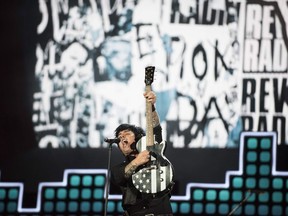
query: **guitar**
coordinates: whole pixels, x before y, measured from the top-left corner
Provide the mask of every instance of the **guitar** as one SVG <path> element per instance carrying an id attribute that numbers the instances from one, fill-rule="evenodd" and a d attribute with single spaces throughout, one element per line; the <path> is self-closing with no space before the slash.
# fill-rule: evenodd
<path id="1" fill-rule="evenodd" d="M 152 113 L 152 104 L 146 100 L 146 135 L 139 140 L 136 145 L 136 149 L 140 152 L 146 149 L 150 152 L 151 157 L 149 162 L 142 166 L 138 169 L 132 175 L 132 181 L 137 190 L 143 193 L 157 193 L 163 191 L 169 187 L 173 182 L 173 169 L 172 165 L 168 159 L 164 156 L 164 152 L 166 148 L 166 144 L 165 140 L 160 143 L 156 142 L 154 138 L 153 130 Z M 155 66 L 149 66 L 145 68 L 145 88 L 146 92 L 151 91 L 151 85 L 153 81 Z"/>

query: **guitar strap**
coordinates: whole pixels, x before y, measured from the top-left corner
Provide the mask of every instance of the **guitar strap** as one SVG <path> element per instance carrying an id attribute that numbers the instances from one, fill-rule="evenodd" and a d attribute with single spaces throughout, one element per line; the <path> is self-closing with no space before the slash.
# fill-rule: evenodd
<path id="1" fill-rule="evenodd" d="M 137 151 L 136 146 L 136 142 L 133 142 L 130 146 L 130 147 L 133 151 Z"/>

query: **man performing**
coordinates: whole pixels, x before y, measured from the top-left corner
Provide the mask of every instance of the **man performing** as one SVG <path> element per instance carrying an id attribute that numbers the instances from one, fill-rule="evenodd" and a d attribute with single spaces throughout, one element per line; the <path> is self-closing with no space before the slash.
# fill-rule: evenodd
<path id="1" fill-rule="evenodd" d="M 153 91 L 147 91 L 143 94 L 146 99 L 146 104 L 151 105 L 146 107 L 151 108 L 151 125 L 153 140 L 153 144 L 142 145 L 146 141 L 142 139 L 148 137 L 148 126 L 146 129 L 147 136 L 141 127 L 129 124 L 122 124 L 117 127 L 115 131 L 115 135 L 119 140 L 118 146 L 120 150 L 125 157 L 125 161 L 111 168 L 111 179 L 113 183 L 120 187 L 123 195 L 122 204 L 125 216 L 153 216 L 172 216 L 172 209 L 170 203 L 171 192 L 173 184 L 172 178 L 173 174 L 172 167 L 166 157 L 157 152 L 162 146 L 162 127 L 161 127 L 158 114 L 155 109 L 156 96 Z M 141 148 L 139 151 L 139 144 Z"/>

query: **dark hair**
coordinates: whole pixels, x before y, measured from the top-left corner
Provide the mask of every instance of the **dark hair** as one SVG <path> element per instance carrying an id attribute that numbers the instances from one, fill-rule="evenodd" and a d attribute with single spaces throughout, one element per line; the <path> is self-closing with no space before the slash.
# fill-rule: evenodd
<path id="1" fill-rule="evenodd" d="M 134 125 L 128 124 L 122 124 L 118 126 L 115 130 L 115 137 L 119 137 L 118 136 L 121 131 L 127 130 L 133 132 L 135 136 L 135 142 L 139 142 L 137 141 L 142 138 L 144 135 L 145 137 L 145 131 L 140 127 Z"/>

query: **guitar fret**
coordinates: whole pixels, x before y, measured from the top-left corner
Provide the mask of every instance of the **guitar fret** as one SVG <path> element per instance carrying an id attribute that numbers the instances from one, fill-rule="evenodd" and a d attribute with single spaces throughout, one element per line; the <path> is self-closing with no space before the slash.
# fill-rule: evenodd
<path id="1" fill-rule="evenodd" d="M 153 124 L 152 117 L 152 105 L 151 103 L 147 101 L 147 98 L 146 100 L 146 145 L 148 146 L 152 146 L 154 143 Z M 151 87 L 150 85 L 146 85 L 146 92 L 150 92 L 151 91 Z"/>

